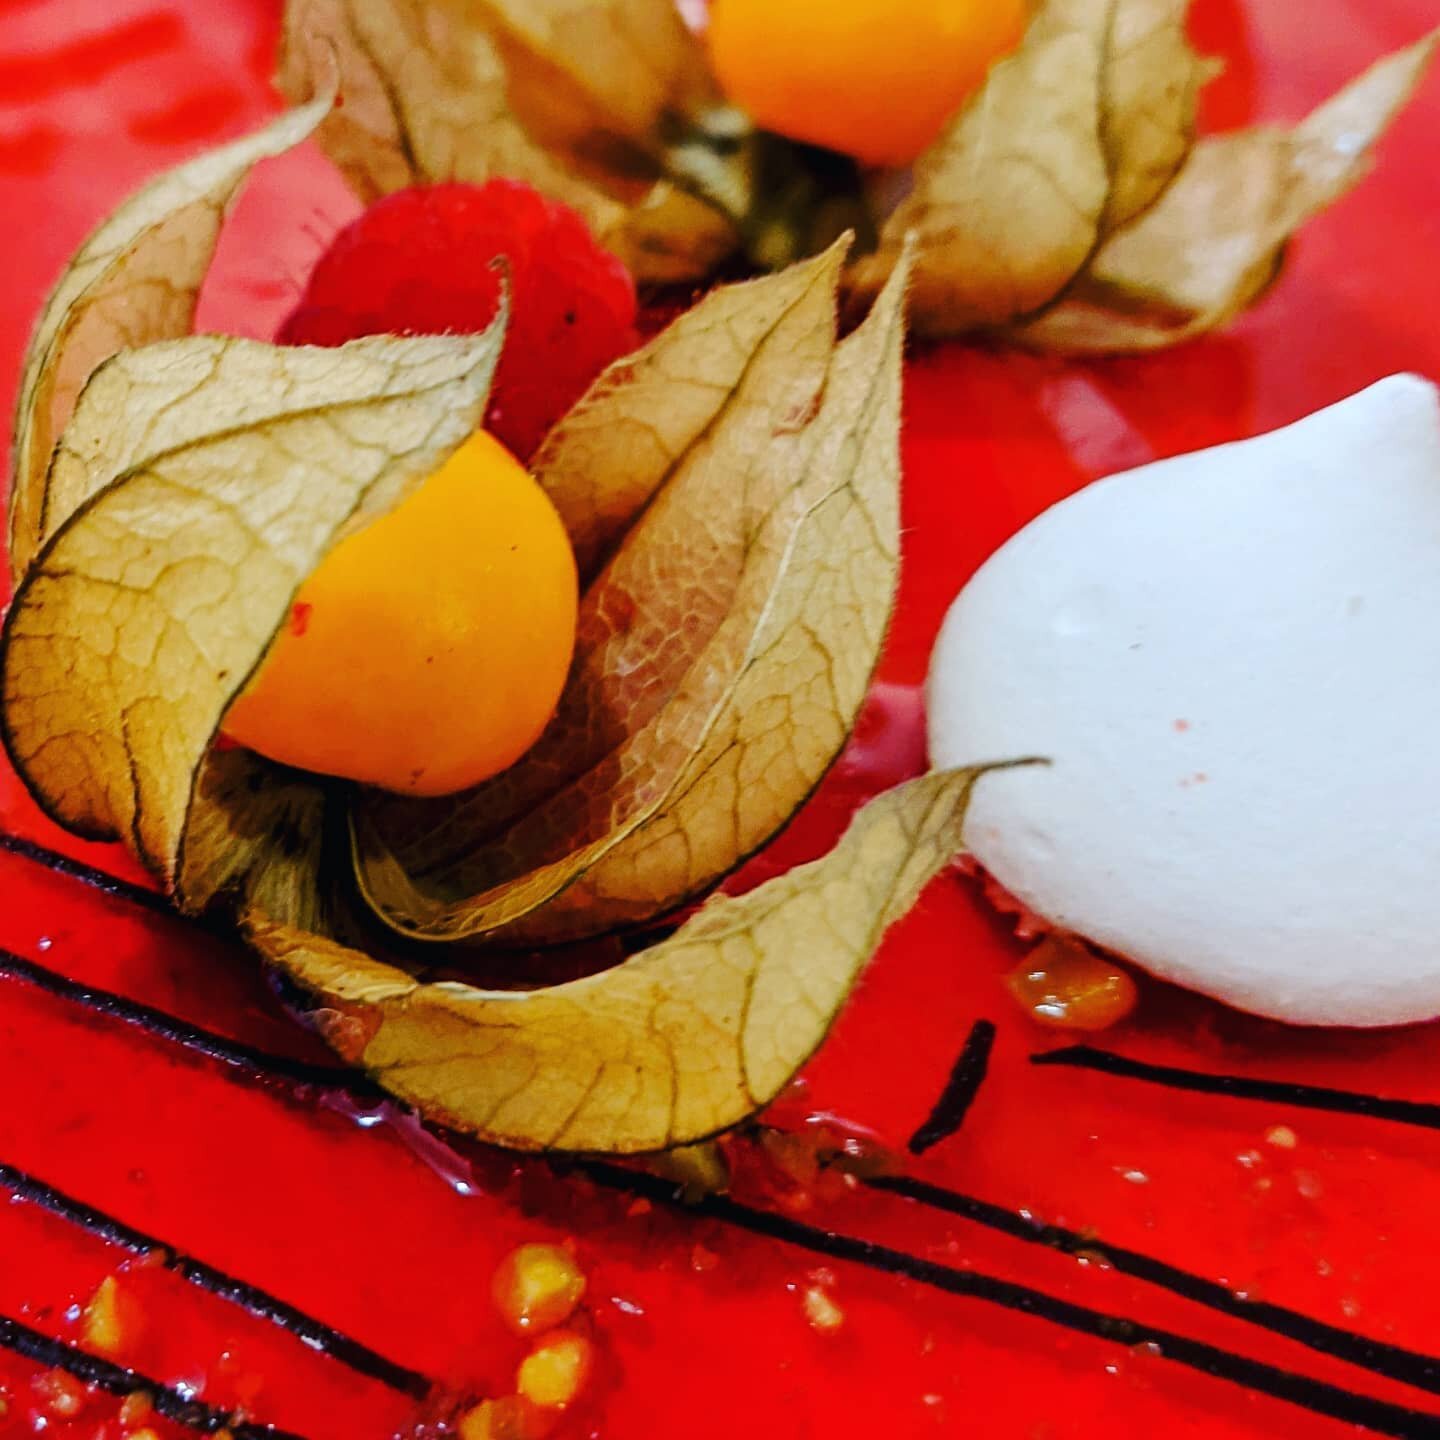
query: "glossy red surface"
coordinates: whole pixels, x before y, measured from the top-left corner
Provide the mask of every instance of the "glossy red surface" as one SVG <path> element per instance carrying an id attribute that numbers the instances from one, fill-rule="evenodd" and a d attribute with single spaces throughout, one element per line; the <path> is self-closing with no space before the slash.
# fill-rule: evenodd
<path id="1" fill-rule="evenodd" d="M 464 1160 L 278 1085 L 265 1085 L 9 978 L 0 982 L 0 1158 L 305 1309 L 404 1364 L 475 1393 L 507 1390 L 521 1352 L 488 1298 L 493 1268 L 520 1241 L 573 1238 L 590 1277 L 589 1313 L 604 1354 L 595 1405 L 566 1423 L 570 1434 L 614 1437 L 958 1435 L 1053 1440 L 1303 1435 L 1325 1440 L 1355 1431 L 1168 1361 L 694 1217 L 489 1155 Z M 1020 1015 L 1001 984 L 1021 949 L 966 882 L 945 878 L 894 934 L 808 1076 L 801 1106 L 840 1114 L 899 1145 L 926 1115 L 977 1017 L 999 1026 L 991 1072 L 962 1131 L 912 1164 L 916 1174 L 1155 1255 L 1243 1292 L 1392 1343 L 1435 1349 L 1434 1134 L 1393 1124 L 1195 1095 L 1027 1063 L 1055 1040 Z M 1399 368 L 1440 375 L 1440 215 L 1432 180 L 1440 80 L 1401 121 L 1366 186 L 1307 231 L 1274 295 L 1226 334 L 1165 356 L 1082 366 L 953 347 L 915 355 L 907 379 L 906 575 L 881 689 L 849 758 L 756 874 L 821 847 L 863 795 L 917 768 L 922 757 L 916 684 L 942 611 L 975 564 L 1036 512 L 1099 473 L 1278 425 Z M 264 80 L 275 23 L 267 0 L 8 0 L 0 6 L 0 210 L 10 218 L 0 309 L 0 391 L 12 392 L 22 343 L 45 286 L 90 224 L 139 180 L 213 139 L 238 133 L 274 108 Z M 279 1053 L 324 1058 L 273 1000 L 249 958 L 187 928 L 0 852 L 0 947 Z M 411 1422 L 413 1403 L 153 1265 L 120 1276 L 146 1320 L 120 1359 L 314 1440 L 383 1440 Z M 957 1267 L 996 1274 L 1405 1405 L 1440 1413 L 1440 1401 L 1211 1313 L 1105 1267 L 1020 1243 L 885 1194 L 841 1191 L 814 1197 L 802 1218 Z M 1431 0 L 1197 0 L 1196 32 L 1230 64 L 1207 102 L 1211 124 L 1297 115 L 1354 71 L 1435 21 Z M 1440 1101 L 1432 1027 L 1367 1036 L 1284 1030 L 1145 983 L 1138 1015 L 1105 1043 L 1148 1060 Z M 266 335 L 288 308 L 312 255 L 353 206 L 320 158 L 306 153 L 272 166 L 243 202 L 201 317 L 208 326 Z M 74 1335 L 66 1316 L 125 1255 L 26 1203 L 0 1206 L 0 1311 L 49 1334 Z M 58 836 L 5 773 L 0 779 L 0 826 L 127 873 L 124 857 Z M 33 1365 L 0 1351 L 1 1434 L 34 1431 Z M 119 1437 L 114 1404 L 98 1398 L 46 1434 Z M 833 1335 L 808 1324 L 801 1295 L 818 1282 L 845 1312 Z"/>

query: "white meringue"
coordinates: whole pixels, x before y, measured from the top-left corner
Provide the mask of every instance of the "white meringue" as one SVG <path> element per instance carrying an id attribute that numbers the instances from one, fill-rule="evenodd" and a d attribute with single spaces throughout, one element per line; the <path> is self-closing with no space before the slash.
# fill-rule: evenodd
<path id="1" fill-rule="evenodd" d="M 1166 978 L 1259 1014 L 1306 1024 L 1377 1026 L 1440 1017 L 1440 396 L 1428 380 L 1399 375 L 1276 433 L 1154 464 L 1092 485 L 1025 527 L 978 572 L 951 608 L 933 654 L 928 700 L 931 760 L 941 767 L 1037 754 L 1053 763 L 989 775 L 975 793 L 966 836 L 977 860 L 1032 911 Z"/>

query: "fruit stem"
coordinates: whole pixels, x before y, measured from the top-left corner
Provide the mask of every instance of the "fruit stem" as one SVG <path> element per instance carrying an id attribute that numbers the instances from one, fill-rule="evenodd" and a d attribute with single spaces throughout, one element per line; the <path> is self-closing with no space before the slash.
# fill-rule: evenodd
<path id="1" fill-rule="evenodd" d="M 875 247 L 877 231 L 865 197 L 861 171 L 853 157 L 788 139 L 756 127 L 747 115 L 733 106 L 720 105 L 677 121 L 666 145 L 664 163 L 671 180 L 726 214 L 739 230 L 746 257 L 761 270 L 774 271 L 823 250 L 847 230 L 855 232 L 859 252 Z"/>

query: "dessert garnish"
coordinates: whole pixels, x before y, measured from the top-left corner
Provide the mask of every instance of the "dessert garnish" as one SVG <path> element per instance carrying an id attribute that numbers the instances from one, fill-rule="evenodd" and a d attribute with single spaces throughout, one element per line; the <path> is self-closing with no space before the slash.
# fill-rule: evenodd
<path id="1" fill-rule="evenodd" d="M 1025 0 L 896 5 L 885 0 L 793 0 L 781 7 L 764 0 L 715 0 L 708 13 L 707 48 L 722 93 L 769 132 L 850 156 L 872 166 L 907 166 L 934 143 L 964 101 L 982 84 L 991 65 L 1013 51 L 1023 39 L 1030 7 Z"/>
<path id="2" fill-rule="evenodd" d="M 120 208 L 61 281 L 31 353 L 21 427 L 11 561 L 20 580 L 3 636 L 3 731 L 14 764 L 47 812 L 80 835 L 123 840 L 186 912 L 229 915 L 260 952 L 314 999 L 316 1022 L 341 1054 L 435 1120 L 517 1148 L 636 1152 L 679 1147 L 728 1128 L 768 1104 L 815 1049 L 885 929 L 954 855 L 976 770 L 922 778 L 874 800 L 831 853 L 738 897 L 713 898 L 672 934 L 611 968 L 562 985 L 494 992 L 466 982 L 454 943 L 542 946 L 644 925 L 702 896 L 785 825 L 841 752 L 866 692 L 893 604 L 898 545 L 898 422 L 906 263 L 854 333 L 836 341 L 836 307 L 846 241 L 777 275 L 718 290 L 601 378 L 547 436 L 526 475 L 479 426 L 506 341 L 508 303 L 480 335 L 375 336 L 325 350 L 184 333 L 216 237 L 218 213 L 253 161 L 301 140 L 330 112 L 333 89 L 257 136 L 175 171 Z M 523 740 L 485 707 L 486 666 L 513 690 L 524 683 L 517 657 L 475 625 L 519 626 L 515 606 L 475 590 L 445 517 L 487 557 L 483 523 L 521 506 L 502 531 L 541 552 L 504 578 L 535 609 L 534 585 L 556 595 L 543 667 L 569 643 L 570 551 L 582 585 L 573 665 L 553 720 L 525 756 L 480 784 Z M 428 667 L 439 619 L 421 610 L 430 591 L 467 612 L 460 656 Z M 414 773 L 404 747 L 433 737 L 436 766 Z M 305 649 L 326 626 L 331 657 L 306 676 Z M 447 671 L 407 710 L 420 668 Z M 463 742 L 473 707 L 476 769 L 465 774 Z M 568 535 L 534 539 L 550 506 Z M 377 554 L 422 577 L 385 578 Z"/>
<path id="3" fill-rule="evenodd" d="M 298 589 L 288 616 L 223 720 L 225 737 L 282 764 L 416 795 L 447 795 L 487 780 L 521 759 L 543 732 L 562 693 L 574 647 L 578 599 L 575 566 L 566 532 L 552 504 L 519 462 L 492 435 L 480 430 L 395 508 L 338 541 Z"/>
<path id="4" fill-rule="evenodd" d="M 1292 233 L 1360 180 L 1376 142 L 1415 89 L 1433 51 L 1433 36 L 1381 61 L 1292 130 L 1265 127 L 1198 139 L 1197 96 L 1215 68 L 1186 39 L 1187 0 L 1041 0 L 1021 38 L 1022 7 L 1012 2 L 898 7 L 871 0 L 799 6 L 720 0 L 709 46 L 683 24 L 670 0 L 489 0 L 417 4 L 412 0 L 289 0 L 279 81 L 293 99 L 303 99 L 338 53 L 347 101 L 321 128 L 320 140 L 366 200 L 416 183 L 516 176 L 578 209 L 643 282 L 699 280 L 738 260 L 769 270 L 821 249 L 846 228 L 862 237 L 845 279 L 851 297 L 874 297 L 894 270 L 909 234 L 918 236 L 911 322 L 921 335 L 989 332 L 1037 349 L 1077 352 L 1139 351 L 1170 345 L 1222 324 L 1256 300 L 1276 277 Z"/>
<path id="5" fill-rule="evenodd" d="M 1426 757 L 1427 716 L 1440 695 L 1440 672 L 1420 639 L 1440 607 L 1440 400 L 1432 383 L 1398 375 L 1276 433 L 1168 460 L 1091 485 L 1024 528 L 979 571 L 952 607 L 935 650 L 929 695 L 930 745 L 937 765 L 954 765 L 1016 746 L 1052 763 L 995 777 L 978 796 L 965 831 L 974 858 L 1032 914 L 1180 984 L 1265 1016 L 1306 1024 L 1384 1026 L 1440 1016 L 1440 971 L 1432 938 L 1440 919 L 1432 877 L 1440 861 L 1434 768 Z"/>
<path id="6" fill-rule="evenodd" d="M 480 333 L 498 314 L 503 282 L 511 296 L 510 324 L 493 383 L 485 425 L 515 456 L 528 463 L 546 434 L 581 397 L 607 365 L 637 348 L 635 284 L 624 264 L 597 244 L 579 215 L 520 182 L 497 178 L 481 186 L 434 185 L 397 192 L 368 207 L 332 241 L 311 272 L 303 296 L 277 336 L 286 345 L 338 345 L 367 335 Z"/>

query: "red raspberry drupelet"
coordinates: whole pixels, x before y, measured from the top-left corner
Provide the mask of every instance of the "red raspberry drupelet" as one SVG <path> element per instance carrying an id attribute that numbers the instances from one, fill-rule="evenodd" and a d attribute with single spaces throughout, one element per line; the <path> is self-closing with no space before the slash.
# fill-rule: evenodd
<path id="1" fill-rule="evenodd" d="M 299 304 L 278 333 L 282 343 L 336 346 L 361 336 L 380 333 L 427 334 L 478 332 L 494 319 L 504 271 L 508 267 L 512 296 L 512 318 L 486 425 L 519 459 L 529 460 L 552 425 L 566 413 L 608 364 L 637 346 L 635 285 L 624 264 L 597 244 L 579 215 L 521 183 L 501 178 L 482 185 L 448 184 L 399 191 L 379 201 L 342 231 L 319 260 Z"/>

